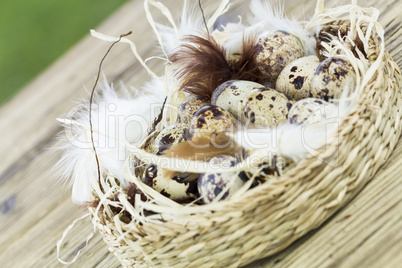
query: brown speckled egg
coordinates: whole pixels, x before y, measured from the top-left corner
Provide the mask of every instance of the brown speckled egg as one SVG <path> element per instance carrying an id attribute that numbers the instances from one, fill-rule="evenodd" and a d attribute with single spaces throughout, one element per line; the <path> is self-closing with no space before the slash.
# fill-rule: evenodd
<path id="1" fill-rule="evenodd" d="M 181 103 L 178 109 L 179 116 L 180 120 L 180 122 L 186 124 L 190 124 L 191 121 L 195 113 L 202 107 L 210 104 L 210 101 L 206 98 L 201 97 L 197 96 L 189 95 L 183 103 Z"/>
<path id="2" fill-rule="evenodd" d="M 182 201 L 197 196 L 197 182 L 198 174 L 192 173 L 181 173 L 176 176 L 172 178 L 167 178 L 163 176 L 163 171 L 154 164 L 150 164 L 145 170 L 141 181 L 151 187 L 163 195 L 173 200 L 178 201 Z"/>
<path id="3" fill-rule="evenodd" d="M 313 77 L 311 84 L 311 93 L 312 97 L 327 100 L 335 98 L 339 98 L 341 94 L 344 89 L 353 90 L 356 84 L 356 75 L 354 70 L 350 63 L 347 61 L 337 57 L 332 57 L 326 59 L 319 64 Z"/>
<path id="4" fill-rule="evenodd" d="M 164 151 L 168 149 L 173 145 L 181 142 L 185 140 L 188 136 L 189 128 L 184 124 L 176 124 L 163 129 L 155 139 L 154 144 L 155 149 L 156 147 L 156 153 L 157 155 L 161 155 Z"/>
<path id="5" fill-rule="evenodd" d="M 241 188 L 248 179 L 243 172 L 239 174 L 236 172 L 227 172 L 223 173 L 204 173 L 199 175 L 198 182 L 198 191 L 202 200 L 206 203 L 210 203 L 215 200 L 220 201 L 218 200 L 230 199 L 233 194 Z M 218 156 L 211 159 L 210 162 L 211 166 L 216 167 L 228 167 L 236 165 L 236 158 L 229 156 Z M 217 199 L 219 196 L 220 193 L 221 195 L 220 199 Z"/>
<path id="6" fill-rule="evenodd" d="M 194 141 L 213 138 L 215 142 L 219 144 L 221 137 L 227 137 L 224 133 L 226 131 L 233 131 L 236 129 L 237 125 L 236 119 L 228 112 L 222 108 L 218 106 L 212 105 L 207 105 L 198 110 L 195 114 L 191 122 L 189 134 L 189 138 Z"/>
<path id="7" fill-rule="evenodd" d="M 258 39 L 256 57 L 257 64 L 258 68 L 263 75 L 268 79 L 272 81 L 276 80 L 276 79 L 282 70 L 286 65 L 299 58 L 304 56 L 304 50 L 302 45 L 298 38 L 283 31 L 277 31 L 270 34 L 261 34 Z"/>
<path id="8" fill-rule="evenodd" d="M 243 106 L 243 102 L 245 97 L 251 90 L 264 87 L 263 85 L 254 82 L 241 80 L 231 80 L 219 85 L 213 93 L 211 99 L 211 104 L 221 107 L 232 114 L 236 119 L 241 119 L 241 111 Z"/>
<path id="9" fill-rule="evenodd" d="M 140 148 L 151 154 L 156 154 L 157 152 L 157 148 L 154 143 L 155 140 L 159 133 L 159 131 L 155 131 L 151 133 L 145 138 L 140 146 Z M 137 177 L 141 177 L 140 173 L 142 175 L 145 168 L 145 164 L 141 161 L 142 160 L 134 155 L 133 158 L 133 163 L 134 173 Z"/>
<path id="10" fill-rule="evenodd" d="M 254 172 L 247 172 L 247 176 L 252 179 L 254 175 L 255 182 L 262 183 L 266 181 L 273 176 L 281 176 L 284 172 L 293 162 L 292 160 L 286 157 L 278 155 L 279 154 L 275 154 L 269 157 L 269 159 L 265 159 L 260 163 L 254 166 L 253 168 Z"/>
<path id="11" fill-rule="evenodd" d="M 276 89 L 286 94 L 296 100 L 299 100 L 310 96 L 311 81 L 318 66 L 320 62 L 317 56 L 309 56 L 300 58 L 287 65 L 282 71 L 278 77 L 276 84 Z"/>
<path id="12" fill-rule="evenodd" d="M 213 168 L 227 168 L 235 166 L 238 161 L 237 160 L 235 157 L 228 155 L 221 155 L 219 156 L 213 157 L 209 162 L 210 167 Z"/>
<path id="13" fill-rule="evenodd" d="M 155 146 L 155 143 L 154 143 L 157 136 L 158 136 L 160 132 L 158 131 L 154 131 L 153 133 L 149 134 L 147 138 L 145 139 L 140 147 L 140 148 L 145 150 L 145 151 L 149 153 L 156 154 L 158 150 L 157 146 Z"/>
<path id="14" fill-rule="evenodd" d="M 230 54 L 227 59 L 227 62 L 232 65 L 235 64 L 240 61 L 242 54 L 239 52 L 235 52 L 231 54 Z"/>
<path id="15" fill-rule="evenodd" d="M 294 102 L 293 99 L 278 91 L 274 89 L 266 88 L 259 88 L 251 91 L 246 97 L 242 115 L 242 121 L 247 124 L 249 128 L 270 127 L 274 127 L 287 120 L 289 110 Z"/>
<path id="16" fill-rule="evenodd" d="M 338 116 L 338 110 L 336 105 L 332 103 L 320 99 L 310 98 L 297 101 L 292 107 L 289 112 L 288 118 L 290 123 L 295 124 L 302 124 L 307 125 L 322 121 L 330 118 L 334 118 Z"/>

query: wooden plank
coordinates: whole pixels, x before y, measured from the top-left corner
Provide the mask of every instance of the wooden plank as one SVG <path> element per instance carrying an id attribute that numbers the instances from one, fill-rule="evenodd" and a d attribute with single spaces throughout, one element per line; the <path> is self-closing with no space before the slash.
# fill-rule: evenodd
<path id="1" fill-rule="evenodd" d="M 402 188 L 402 179 L 400 175 L 402 162 L 402 141 L 400 140 L 396 149 L 390 158 L 368 185 L 363 189 L 361 193 L 344 208 L 328 220 L 318 229 L 308 234 L 280 253 L 266 259 L 253 263 L 247 267 L 251 267 L 321 267 L 398 267 L 392 264 L 402 264 L 402 198 L 401 194 Z"/>
<path id="2" fill-rule="evenodd" d="M 70 202 L 70 192 L 65 190 L 62 184 L 56 182 L 51 170 L 60 153 L 48 149 L 57 146 L 56 134 L 61 130 L 55 119 L 73 107 L 73 101 L 80 97 L 88 97 L 83 87 L 91 88 L 99 62 L 110 44 L 88 36 L 4 106 L 0 108 L 0 128 L 2 132 L 0 143 L 0 227 L 3 231 L 0 235 L 0 267 L 65 267 L 57 262 L 55 246 L 67 226 L 86 212 Z M 402 140 L 389 160 L 375 177 L 349 205 L 335 215 L 317 230 L 308 234 L 279 254 L 254 263 L 248 267 L 395 267 L 402 262 L 402 179 L 400 175 L 402 171 Z M 138 51 L 145 58 L 155 55 L 156 48 L 151 28 L 146 23 L 142 0 L 136 0 L 129 3 L 104 22 L 97 30 L 115 36 L 133 29 L 134 33 L 130 38 L 137 44 Z M 138 87 L 149 77 L 131 54 L 127 45 L 117 44 L 105 62 L 103 70 L 110 82 L 122 82 Z M 400 12 L 402 8 L 402 2 L 398 0 L 367 1 L 361 5 L 378 7 L 381 12 L 380 21 L 386 28 L 386 47 L 401 68 L 402 65 L 402 32 Z M 96 234 L 80 257 L 71 267 L 120 267 L 119 262 L 107 249 L 100 235 Z M 62 247 L 62 258 L 71 260 L 92 230 L 91 222 L 87 219 L 78 224 L 70 233 Z M 287 14 L 306 20 L 314 13 L 315 1 L 286 1 L 285 9 Z M 174 15 L 180 7 L 175 0 L 162 1 L 172 9 Z M 149 63 L 156 72 L 161 72 L 163 67 L 155 60 Z M 213 9 L 218 3 L 204 0 L 203 5 L 208 9 Z M 240 11 L 248 3 L 234 1 Z M 156 20 L 162 19 L 161 14 L 153 10 Z M 347 0 L 339 0 L 336 4 L 346 4 Z M 335 5 L 332 1 L 328 6 Z"/>

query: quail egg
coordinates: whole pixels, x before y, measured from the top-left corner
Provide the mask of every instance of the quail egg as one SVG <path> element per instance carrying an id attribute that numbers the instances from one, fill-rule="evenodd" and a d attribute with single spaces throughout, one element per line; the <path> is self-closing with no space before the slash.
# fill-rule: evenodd
<path id="1" fill-rule="evenodd" d="M 291 62 L 299 58 L 304 56 L 304 50 L 302 45 L 298 38 L 286 32 L 282 31 L 278 31 L 268 34 L 264 33 L 259 36 L 257 45 L 256 60 L 259 71 L 268 79 L 274 82 L 284 67 Z"/>
<path id="2" fill-rule="evenodd" d="M 210 101 L 206 98 L 201 97 L 199 96 L 189 95 L 183 103 L 182 102 L 178 109 L 179 114 L 180 122 L 186 124 L 190 124 L 191 121 L 195 113 L 202 107 L 210 104 Z"/>
<path id="3" fill-rule="evenodd" d="M 222 108 L 218 106 L 214 105 L 208 105 L 204 106 L 196 112 L 191 122 L 189 134 L 189 138 L 194 142 L 213 139 L 217 144 L 221 144 L 221 141 L 225 142 L 227 141 L 225 131 L 234 131 L 237 126 L 236 119 L 228 112 Z"/>
<path id="4" fill-rule="evenodd" d="M 198 189 L 200 196 L 205 203 L 210 203 L 215 200 L 220 201 L 218 200 L 230 199 L 233 194 L 241 188 L 245 183 L 248 179 L 244 172 L 240 173 L 234 172 L 225 172 L 223 173 L 204 173 L 199 175 L 198 182 Z M 229 156 L 218 156 L 213 158 L 209 162 L 212 168 L 215 167 L 228 167 L 236 165 L 236 158 Z"/>
<path id="5" fill-rule="evenodd" d="M 282 71 L 278 77 L 276 84 L 276 89 L 288 95 L 294 99 L 297 100 L 310 97 L 310 89 L 311 81 L 318 66 L 320 62 L 317 56 L 309 56 L 300 58 L 287 65 Z"/>
<path id="6" fill-rule="evenodd" d="M 308 99 L 303 99 L 296 102 L 292 107 L 289 112 L 288 118 L 290 123 L 295 124 L 302 124 L 307 125 L 322 121 L 331 118 L 338 117 L 338 110 L 336 105 L 332 103 L 320 99 L 310 98 L 306 98 Z"/>
<path id="7" fill-rule="evenodd" d="M 178 175 L 171 178 L 167 178 L 163 176 L 163 170 L 159 168 L 154 164 L 150 164 L 145 170 L 142 178 L 142 182 L 151 187 L 163 195 L 173 200 L 178 201 L 182 201 L 187 199 L 197 197 L 197 182 L 198 174 L 192 173 L 179 173 Z"/>
<path id="8" fill-rule="evenodd" d="M 149 153 L 154 154 L 156 154 L 158 150 L 154 143 L 155 140 L 159 133 L 159 131 L 154 131 L 148 135 L 142 143 L 140 147 L 142 149 Z M 143 173 L 145 166 L 141 159 L 137 157 L 134 154 L 134 172 L 136 176 L 141 176 L 139 175 Z"/>
<path id="9" fill-rule="evenodd" d="M 228 57 L 227 62 L 232 65 L 235 64 L 240 61 L 240 60 L 242 56 L 243 55 L 239 52 L 235 52 L 231 54 Z"/>
<path id="10" fill-rule="evenodd" d="M 245 97 L 251 90 L 264 87 L 263 85 L 253 82 L 249 81 L 237 80 L 231 80 L 219 85 L 213 93 L 211 99 L 211 104 L 221 107 L 232 114 L 236 119 L 241 119 L 241 110 L 243 102 Z"/>
<path id="11" fill-rule="evenodd" d="M 347 61 L 338 57 L 332 57 L 326 59 L 320 63 L 316 70 L 312 79 L 311 86 L 311 95 L 315 98 L 319 98 L 323 99 L 327 101 L 334 98 L 339 98 L 341 94 L 344 89 L 354 89 L 355 85 L 356 75 L 354 70 L 351 64 Z"/>
<path id="12" fill-rule="evenodd" d="M 270 127 L 274 127 L 287 120 L 289 110 L 294 102 L 293 99 L 278 91 L 274 89 L 264 87 L 264 88 L 255 89 L 250 92 L 246 97 L 242 115 L 242 121 L 247 124 L 249 128 Z"/>
<path id="13" fill-rule="evenodd" d="M 149 153 L 156 154 L 157 152 L 157 148 L 154 143 L 156 138 L 159 134 L 161 132 L 157 131 L 152 132 L 154 133 L 149 134 L 147 138 L 145 139 L 140 147 L 142 149 Z"/>
<path id="14" fill-rule="evenodd" d="M 164 151 L 168 149 L 173 145 L 179 143 L 183 141 L 188 137 L 188 133 L 189 129 L 188 129 L 187 125 L 181 124 L 177 124 L 166 128 L 162 130 L 159 134 L 155 139 L 154 144 L 154 148 L 156 148 L 156 153 L 157 155 L 161 155 Z"/>
<path id="15" fill-rule="evenodd" d="M 262 183 L 266 181 L 273 176 L 281 176 L 284 172 L 293 162 L 292 160 L 286 157 L 276 154 L 272 154 L 274 155 L 268 157 L 261 162 L 254 165 L 252 165 L 252 171 L 249 171 L 246 173 L 249 178 L 253 178 L 258 183 Z"/>

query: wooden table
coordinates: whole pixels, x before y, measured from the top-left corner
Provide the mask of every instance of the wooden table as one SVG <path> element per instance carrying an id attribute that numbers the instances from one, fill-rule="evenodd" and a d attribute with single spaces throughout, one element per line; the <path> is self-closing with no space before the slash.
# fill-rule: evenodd
<path id="1" fill-rule="evenodd" d="M 1 144 L 0 149 L 0 261 L 0 267 L 63 267 L 56 259 L 56 243 L 71 222 L 85 213 L 84 209 L 78 207 L 71 202 L 70 193 L 57 179 L 52 168 L 62 153 L 52 150 L 57 144 L 57 137 L 61 129 L 56 118 L 71 109 L 78 97 L 89 97 L 83 87 L 92 88 L 99 62 L 110 44 L 88 36 L 80 42 L 0 109 Z M 279 254 L 255 263 L 251 267 L 402 267 L 402 141 L 400 140 L 392 156 L 359 195 L 318 229 L 303 237 Z M 146 20 L 141 0 L 136 0 L 127 4 L 105 21 L 97 30 L 115 36 L 133 30 L 134 34 L 130 38 L 137 44 L 139 53 L 145 58 L 156 53 L 151 30 Z M 127 45 L 118 43 L 105 62 L 103 70 L 110 82 L 117 84 L 121 81 L 128 85 L 141 86 L 148 76 L 131 54 Z M 366 0 L 359 3 L 365 6 L 374 6 L 381 11 L 380 23 L 386 28 L 386 48 L 402 68 L 402 31 L 401 22 L 402 0 Z M 100 235 L 96 234 L 85 251 L 71 267 L 120 267 L 118 260 L 109 253 Z M 62 248 L 61 257 L 70 261 L 92 230 L 89 219 L 77 224 L 67 238 Z M 314 13 L 315 1 L 290 1 L 286 1 L 286 13 L 300 19 L 308 19 Z M 155 59 L 149 65 L 160 74 L 164 71 Z M 177 0 L 164 1 L 176 14 Z M 215 1 L 203 0 L 204 7 L 216 5 Z M 348 0 L 337 0 L 338 4 L 346 4 Z M 156 19 L 161 17 L 158 11 L 153 11 Z"/>

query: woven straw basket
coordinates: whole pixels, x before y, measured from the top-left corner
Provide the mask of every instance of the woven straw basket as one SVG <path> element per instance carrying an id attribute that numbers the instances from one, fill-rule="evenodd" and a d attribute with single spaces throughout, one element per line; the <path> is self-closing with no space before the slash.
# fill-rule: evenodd
<path id="1" fill-rule="evenodd" d="M 115 200 L 105 204 L 103 209 L 89 208 L 93 223 L 99 229 L 109 249 L 121 262 L 126 267 L 138 266 L 173 267 L 232 267 L 245 265 L 280 251 L 308 232 L 317 227 L 351 200 L 365 185 L 391 154 L 401 133 L 401 105 L 400 70 L 388 53 L 384 51 L 383 33 L 363 24 L 361 32 L 371 31 L 365 50 L 370 65 L 375 66 L 364 74 L 370 78 L 362 86 L 359 99 L 349 114 L 341 123 L 336 134 L 317 158 L 314 154 L 302 160 L 284 174 L 247 191 L 241 198 L 204 205 L 195 205 L 184 208 L 172 201 L 164 207 L 156 203 L 150 204 L 145 208 L 154 212 L 150 217 L 131 205 L 124 189 L 117 193 L 107 193 L 107 186 L 114 183 L 105 176 L 103 188 L 104 195 L 100 196 L 98 191 L 93 191 L 94 198 L 102 201 L 113 195 Z M 351 27 L 351 23 L 342 16 L 349 13 L 350 7 L 340 7 L 333 9 L 324 9 L 320 0 L 313 21 L 323 22 L 323 31 L 334 33 L 342 27 Z M 128 222 L 121 213 L 115 215 L 111 206 L 123 208 L 134 219 Z M 343 10 L 338 17 L 331 15 L 338 10 Z M 156 192 L 155 199 L 164 197 Z M 363 12 L 367 11 L 354 6 Z"/>

